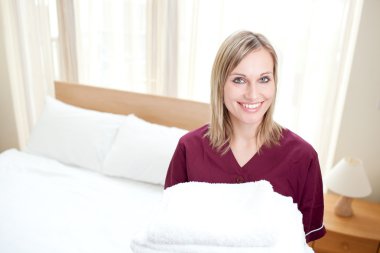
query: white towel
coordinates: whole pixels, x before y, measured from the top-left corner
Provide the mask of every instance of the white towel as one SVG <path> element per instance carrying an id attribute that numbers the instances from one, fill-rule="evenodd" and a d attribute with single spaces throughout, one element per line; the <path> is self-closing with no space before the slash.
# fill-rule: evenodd
<path id="1" fill-rule="evenodd" d="M 177 244 L 159 244 L 153 243 L 144 238 L 142 234 L 139 234 L 140 237 L 136 237 L 131 244 L 131 248 L 134 253 L 279 253 L 274 250 L 274 248 L 268 247 L 232 247 L 213 245 Z"/>
<path id="2" fill-rule="evenodd" d="M 135 253 L 272 253 L 289 252 L 278 247 L 226 247 L 222 246 L 202 245 L 180 245 L 158 244 L 153 244 L 146 241 L 142 242 L 142 241 L 135 240 L 131 245 L 132 251 Z M 300 252 L 305 253 L 315 253 L 306 243 L 303 248 L 298 251 L 291 253 L 296 253 Z"/>
<path id="3" fill-rule="evenodd" d="M 280 252 L 304 253 L 308 247 L 305 241 L 305 236 L 302 223 L 302 215 L 290 197 L 286 197 L 274 192 L 270 182 L 262 181 L 240 184 L 214 184 L 194 182 L 178 184 L 165 190 L 162 202 L 148 227 L 139 234 L 130 244 L 135 253 L 161 252 L 255 252 L 259 253 Z"/>

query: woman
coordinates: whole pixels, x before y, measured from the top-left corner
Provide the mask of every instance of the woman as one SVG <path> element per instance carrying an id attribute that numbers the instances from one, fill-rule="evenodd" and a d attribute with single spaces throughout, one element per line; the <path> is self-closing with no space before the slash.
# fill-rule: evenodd
<path id="1" fill-rule="evenodd" d="M 264 36 L 246 31 L 241 31 L 233 34 L 226 39 L 221 46 L 216 56 L 212 71 L 211 86 L 211 123 L 189 133 L 181 138 L 176 149 L 168 169 L 165 185 L 166 188 L 182 182 L 193 181 L 215 183 L 237 183 L 266 180 L 272 184 L 274 190 L 282 195 L 292 197 L 303 215 L 303 222 L 307 243 L 321 237 L 326 233 L 323 224 L 323 196 L 321 175 L 317 153 L 310 144 L 294 133 L 273 121 L 273 115 L 277 86 L 277 58 L 275 50 Z"/>

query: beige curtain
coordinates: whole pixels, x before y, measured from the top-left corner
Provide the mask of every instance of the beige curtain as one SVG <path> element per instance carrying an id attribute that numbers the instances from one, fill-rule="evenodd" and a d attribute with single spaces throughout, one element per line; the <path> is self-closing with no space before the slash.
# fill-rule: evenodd
<path id="1" fill-rule="evenodd" d="M 101 0 L 97 1 L 87 0 L 62 0 L 62 4 L 58 5 L 58 13 L 64 13 L 67 6 L 73 6 L 73 12 L 68 14 L 73 18 L 60 21 L 60 31 L 65 37 L 64 41 L 72 46 L 61 45 L 60 49 L 62 50 L 64 56 L 70 59 L 69 62 L 72 66 L 77 65 L 77 69 L 69 67 L 67 69 L 68 76 L 77 76 L 78 82 L 97 86 L 104 85 L 109 88 L 113 88 L 143 92 L 151 92 L 148 84 L 152 78 L 148 75 L 154 71 L 148 67 L 148 56 L 149 50 L 153 45 L 149 45 L 147 34 L 148 28 L 147 24 L 148 0 L 115 1 Z M 154 46 L 161 46 L 162 42 L 155 37 Z M 167 22 L 161 17 L 159 17 L 162 23 Z M 70 55 L 73 51 L 75 55 Z M 77 73 L 73 73 L 76 69 Z"/>
<path id="2" fill-rule="evenodd" d="M 7 63 L 9 71 L 9 83 L 3 84 L 11 87 L 12 100 L 15 115 L 19 145 L 22 149 L 26 142 L 31 128 L 35 123 L 43 106 L 45 95 L 54 93 L 53 80 L 54 73 L 52 52 L 49 13 L 49 1 L 4 0 L 0 2 L 0 16 L 2 16 L 3 26 L 1 31 L 3 34 L 6 53 L 4 61 Z"/>
<path id="3" fill-rule="evenodd" d="M 177 96 L 178 82 L 177 84 L 178 38 L 178 28 L 177 23 L 178 21 L 177 0 L 164 0 L 160 1 L 152 0 L 147 0 L 147 31 L 146 38 L 147 48 L 146 46 L 147 54 L 146 58 L 147 62 L 147 90 L 153 93 L 171 96 Z"/>
<path id="4" fill-rule="evenodd" d="M 57 12 L 57 24 L 56 28 L 58 29 L 56 38 L 53 42 L 54 49 L 57 55 L 56 60 L 56 65 L 57 69 L 55 77 L 57 79 L 64 80 L 70 82 L 79 83 L 78 74 L 77 49 L 76 36 L 76 24 L 75 19 L 74 6 L 72 1 L 62 0 L 50 1 L 57 6 L 52 10 Z"/>

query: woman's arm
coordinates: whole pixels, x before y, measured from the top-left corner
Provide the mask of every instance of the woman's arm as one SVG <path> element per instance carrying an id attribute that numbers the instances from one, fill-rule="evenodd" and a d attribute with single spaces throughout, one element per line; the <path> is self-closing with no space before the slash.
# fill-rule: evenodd
<path id="1" fill-rule="evenodd" d="M 164 187 L 165 189 L 179 183 L 187 182 L 188 180 L 187 172 L 186 157 L 185 148 L 183 144 L 179 141 L 168 168 Z"/>

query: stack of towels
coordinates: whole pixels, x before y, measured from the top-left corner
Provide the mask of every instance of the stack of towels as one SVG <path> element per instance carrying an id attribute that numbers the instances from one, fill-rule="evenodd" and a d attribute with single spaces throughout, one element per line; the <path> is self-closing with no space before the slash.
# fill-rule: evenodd
<path id="1" fill-rule="evenodd" d="M 290 197 L 286 197 L 273 191 L 273 187 L 268 181 L 262 181 L 239 184 L 215 184 L 192 182 L 179 184 L 166 189 L 159 207 L 155 210 L 151 222 L 131 242 L 131 247 L 134 253 L 167 253 L 171 252 L 180 253 L 270 253 L 275 252 L 308 253 L 313 251 L 306 243 L 302 220 L 302 215 Z"/>

